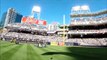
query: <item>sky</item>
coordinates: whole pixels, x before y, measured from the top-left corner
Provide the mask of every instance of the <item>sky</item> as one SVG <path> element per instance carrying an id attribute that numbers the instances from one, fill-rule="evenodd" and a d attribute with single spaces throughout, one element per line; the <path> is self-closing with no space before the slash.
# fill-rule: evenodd
<path id="1" fill-rule="evenodd" d="M 57 23 L 63 24 L 63 15 L 65 15 L 65 22 L 66 24 L 70 24 L 71 19 L 70 16 L 72 7 L 77 6 L 88 5 L 90 9 L 91 12 L 101 11 L 102 10 L 107 9 L 107 0 L 0 0 L 0 20 L 1 18 L 3 13 L 7 11 L 9 7 L 10 8 L 14 8 L 16 11 L 24 16 L 29 16 L 31 15 L 31 11 L 34 5 L 35 6 L 40 6 L 41 10 L 40 19 L 42 20 L 46 20 L 48 24 L 50 24 L 54 22 L 59 22 Z"/>

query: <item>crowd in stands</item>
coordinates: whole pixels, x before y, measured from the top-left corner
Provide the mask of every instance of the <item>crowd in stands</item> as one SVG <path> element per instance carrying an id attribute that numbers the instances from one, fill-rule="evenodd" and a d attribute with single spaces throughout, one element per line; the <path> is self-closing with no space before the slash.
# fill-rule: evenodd
<path id="1" fill-rule="evenodd" d="M 11 32 L 5 32 L 1 34 L 0 33 L 0 38 L 1 40 L 10 41 L 14 41 L 15 40 L 17 44 L 17 42 L 20 43 L 18 42 L 23 43 L 30 43 L 38 45 L 46 46 L 46 41 L 40 38 L 42 38 L 42 37 L 38 35 L 35 35 L 23 33 Z"/>
<path id="2" fill-rule="evenodd" d="M 100 24 L 107 23 L 107 17 L 102 17 L 104 18 L 90 18 L 77 20 L 73 20 L 71 21 L 71 25 L 96 25 Z"/>
<path id="3" fill-rule="evenodd" d="M 36 35 L 23 33 L 13 32 L 8 32 L 6 33 L 2 33 L 1 36 L 5 38 L 8 38 L 8 37 L 12 39 L 13 38 L 17 38 L 18 39 L 19 38 L 23 40 L 30 41 L 40 40 L 44 40 L 48 42 L 57 41 L 55 42 L 62 41 L 62 37 L 56 36 L 48 36 Z M 10 39 L 6 39 L 8 40 Z"/>
<path id="4" fill-rule="evenodd" d="M 107 45 L 107 38 L 74 38 L 72 39 L 67 39 L 66 42 L 74 42 L 79 44 L 80 45 L 87 45 L 96 46 L 100 46 Z"/>
<path id="5" fill-rule="evenodd" d="M 13 28 L 20 30 L 21 30 L 34 31 L 34 30 L 45 31 L 46 31 L 47 28 L 44 26 L 32 24 L 24 23 L 16 23 L 12 24 L 9 24 L 5 27 L 10 28 L 15 29 Z"/>
<path id="6" fill-rule="evenodd" d="M 14 39 L 15 39 L 20 42 L 30 43 L 34 43 L 34 44 L 39 42 L 40 43 L 44 43 L 45 44 L 49 42 L 51 43 L 52 42 L 65 42 L 66 45 L 71 45 L 75 43 L 75 44 L 82 45 L 96 46 L 101 46 L 106 45 L 107 47 L 107 38 L 75 38 L 69 39 L 65 38 L 65 40 L 62 39 L 64 38 L 56 35 L 52 36 L 48 36 L 36 35 L 28 34 L 24 33 L 10 32 L 6 32 L 8 33 L 4 33 L 0 34 L 0 37 L 3 37 L 3 39 L 8 41 Z"/>
<path id="7" fill-rule="evenodd" d="M 89 34 L 98 33 L 96 34 L 103 33 L 107 33 L 107 29 L 102 29 L 98 30 L 71 30 L 67 33 L 76 34 L 82 33 L 85 34 Z"/>

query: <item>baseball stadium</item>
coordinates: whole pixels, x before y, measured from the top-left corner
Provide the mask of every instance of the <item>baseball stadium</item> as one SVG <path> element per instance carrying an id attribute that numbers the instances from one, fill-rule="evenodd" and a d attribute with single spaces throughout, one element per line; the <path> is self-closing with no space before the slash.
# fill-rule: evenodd
<path id="1" fill-rule="evenodd" d="M 47 21 L 45 20 L 39 20 L 39 14 L 37 19 L 31 16 L 23 16 L 21 20 L 21 23 L 9 23 L 12 22 L 7 20 L 10 18 L 10 17 L 5 20 L 8 22 L 5 22 L 4 27 L 5 28 L 0 29 L 0 60 L 107 60 L 107 10 L 100 10 L 97 12 L 90 12 L 90 10 L 88 6 L 74 6 L 76 7 L 72 7 L 70 16 L 71 20 L 70 21 L 71 23 L 66 25 L 65 23 L 62 25 L 58 25 L 58 26 L 55 30 L 54 28 L 53 30 L 51 25 L 49 29 L 47 25 Z M 9 9 L 7 13 L 12 12 L 11 10 L 13 9 Z M 8 13 L 6 17 L 8 17 L 9 14 Z M 39 13 L 39 12 L 40 11 L 36 12 Z M 34 13 L 31 14 L 34 15 Z"/>

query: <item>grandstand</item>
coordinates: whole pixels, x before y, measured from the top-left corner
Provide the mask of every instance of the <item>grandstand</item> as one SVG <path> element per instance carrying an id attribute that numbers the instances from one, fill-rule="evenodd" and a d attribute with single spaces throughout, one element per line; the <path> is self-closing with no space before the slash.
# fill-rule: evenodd
<path id="1" fill-rule="evenodd" d="M 74 14 L 70 16 L 74 19 L 71 20 L 71 23 L 68 28 L 69 29 L 68 36 L 69 41 L 75 41 L 73 40 L 77 41 L 80 45 L 93 45 L 94 47 L 94 45 L 98 46 L 102 46 L 103 45 L 107 46 L 107 10 L 105 10 L 100 12 L 88 14 L 80 14 L 76 15 Z"/>
<path id="2" fill-rule="evenodd" d="M 27 33 L 37 34 L 46 35 L 48 33 L 46 31 L 48 30 L 43 26 L 33 24 L 23 23 L 16 23 L 14 24 L 8 24 L 6 27 L 8 31 L 19 32 L 27 32 L 25 33 L 29 32 Z"/>

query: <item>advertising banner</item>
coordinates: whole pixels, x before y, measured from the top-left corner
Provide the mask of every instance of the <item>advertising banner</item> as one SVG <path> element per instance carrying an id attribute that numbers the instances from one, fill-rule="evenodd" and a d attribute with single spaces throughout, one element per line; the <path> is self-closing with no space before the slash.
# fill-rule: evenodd
<path id="1" fill-rule="evenodd" d="M 58 42 L 59 47 L 60 46 L 64 46 L 64 42 Z"/>
<path id="2" fill-rule="evenodd" d="M 39 20 L 34 18 L 28 17 L 23 17 L 21 21 L 21 23 L 26 23 L 35 24 L 42 25 L 46 25 L 48 23 L 44 20 Z"/>
<path id="3" fill-rule="evenodd" d="M 56 46 L 58 46 L 58 42 L 51 42 L 51 45 Z"/>

